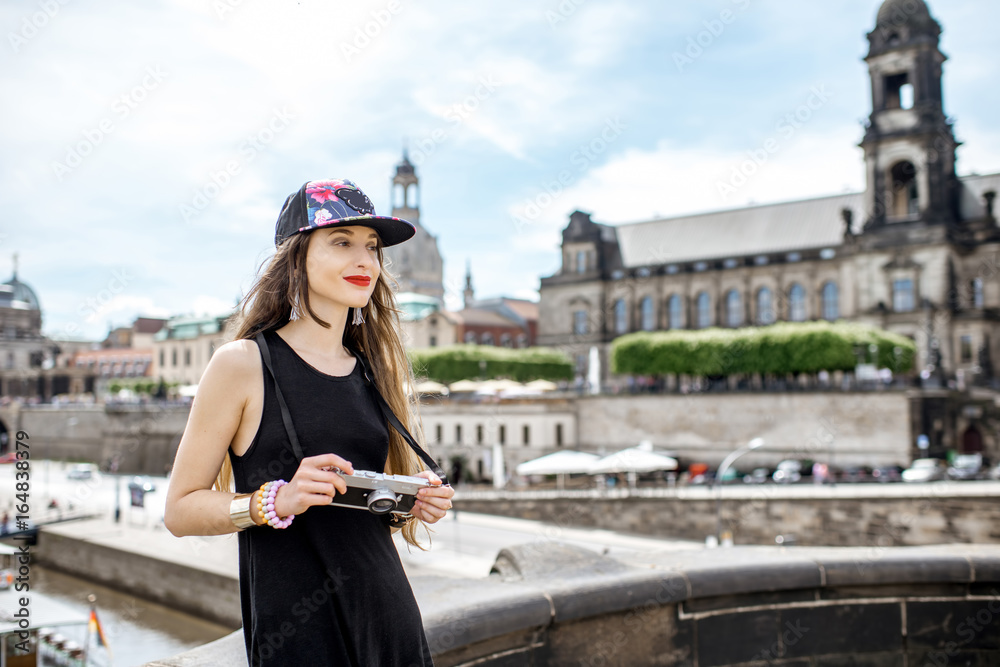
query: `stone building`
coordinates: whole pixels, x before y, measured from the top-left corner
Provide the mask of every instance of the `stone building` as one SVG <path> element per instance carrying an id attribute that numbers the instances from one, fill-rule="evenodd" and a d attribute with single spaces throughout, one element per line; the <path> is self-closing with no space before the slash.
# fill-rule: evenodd
<path id="1" fill-rule="evenodd" d="M 918 348 L 917 368 L 929 383 L 990 384 L 1000 349 L 1000 233 L 993 207 L 1000 174 L 957 177 L 955 164 L 956 138 L 943 106 L 942 81 L 945 56 L 938 47 L 941 29 L 922 0 L 886 0 L 879 10 L 875 27 L 868 35 L 872 107 L 862 140 L 868 183 L 863 192 L 610 226 L 593 221 L 587 213 L 575 211 L 563 233 L 561 270 L 541 280 L 539 344 L 560 347 L 575 357 L 579 377 L 587 377 L 591 347 L 599 351 L 603 383 L 618 384 L 624 380 L 607 374 L 609 346 L 616 337 L 633 331 L 758 326 L 780 321 L 847 320 L 871 324 L 913 338 Z"/>
<path id="2" fill-rule="evenodd" d="M 227 326 L 231 315 L 225 316 L 204 316 L 200 317 L 184 316 L 171 318 L 154 336 L 153 344 L 152 365 L 149 373 L 154 379 L 175 382 L 185 385 L 197 385 L 215 350 L 233 337 L 227 335 Z"/>
<path id="3" fill-rule="evenodd" d="M 42 313 L 39 300 L 34 290 L 18 278 L 17 259 L 15 254 L 12 278 L 0 285 L 0 400 L 46 401 L 57 395 L 92 391 L 92 383 L 86 383 L 82 373 L 72 367 L 71 358 L 74 350 L 90 347 L 89 341 L 64 341 L 52 340 L 42 334 Z"/>
<path id="4" fill-rule="evenodd" d="M 397 306 L 400 310 L 400 328 L 405 348 L 416 348 L 446 346 L 459 342 L 458 333 L 459 320 L 456 314 L 443 309 L 441 302 L 433 297 L 409 292 L 395 295 Z"/>
<path id="5" fill-rule="evenodd" d="M 410 292 L 425 295 L 436 299 L 443 304 L 444 293 L 443 278 L 443 261 L 437 245 L 437 238 L 429 233 L 420 223 L 420 208 L 419 179 L 405 152 L 402 161 L 397 165 L 392 184 L 392 215 L 409 221 L 416 225 L 416 235 L 405 243 L 386 248 L 384 252 L 387 269 L 398 280 L 400 293 Z"/>

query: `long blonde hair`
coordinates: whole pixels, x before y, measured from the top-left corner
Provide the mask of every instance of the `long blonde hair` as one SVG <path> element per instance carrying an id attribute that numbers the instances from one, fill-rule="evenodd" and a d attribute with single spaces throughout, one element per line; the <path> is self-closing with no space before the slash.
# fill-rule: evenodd
<path id="1" fill-rule="evenodd" d="M 343 345 L 363 354 L 367 359 L 377 387 L 392 410 L 422 447 L 424 443 L 417 401 L 406 394 L 405 386 L 413 386 L 412 368 L 403 346 L 399 331 L 399 313 L 392 290 L 395 280 L 383 265 L 368 305 L 363 311 L 365 322 L 359 326 L 344 326 Z M 235 339 L 253 339 L 258 332 L 278 329 L 289 321 L 294 294 L 296 294 L 304 317 L 308 315 L 324 328 L 330 328 L 330 323 L 323 321 L 310 307 L 305 262 L 311 233 L 299 233 L 282 242 L 272 257 L 261 264 L 256 281 L 243 299 L 235 326 Z M 412 475 L 424 469 L 422 463 L 406 441 L 389 425 L 389 449 L 385 472 L 391 474 Z M 227 454 L 213 488 L 225 491 L 235 490 L 231 460 Z M 410 520 L 402 530 L 405 542 L 423 549 L 415 537 L 420 520 Z M 381 267 L 383 262 L 383 251 L 380 243 L 376 252 Z"/>

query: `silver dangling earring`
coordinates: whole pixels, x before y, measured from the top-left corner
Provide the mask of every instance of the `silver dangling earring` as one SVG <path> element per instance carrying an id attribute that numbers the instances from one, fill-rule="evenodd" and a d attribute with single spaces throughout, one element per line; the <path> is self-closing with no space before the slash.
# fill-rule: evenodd
<path id="1" fill-rule="evenodd" d="M 363 316 L 361 308 L 354 308 L 354 314 L 352 324 L 356 326 L 362 324 L 366 321 Z"/>
<path id="2" fill-rule="evenodd" d="M 298 320 L 301 318 L 300 309 L 299 303 L 298 292 L 296 291 L 292 301 L 291 311 L 289 317 L 290 321 Z"/>

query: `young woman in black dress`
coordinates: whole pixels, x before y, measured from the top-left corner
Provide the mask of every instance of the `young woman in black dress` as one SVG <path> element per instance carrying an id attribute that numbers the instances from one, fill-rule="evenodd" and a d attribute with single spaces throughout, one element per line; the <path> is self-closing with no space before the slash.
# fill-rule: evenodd
<path id="1" fill-rule="evenodd" d="M 390 278 L 382 266 L 382 248 L 412 238 L 415 226 L 400 219 L 376 216 L 370 201 L 350 180 L 309 181 L 287 199 L 276 228 L 276 251 L 243 301 L 236 339 L 215 351 L 199 385 L 173 467 L 164 520 L 175 536 L 239 533 L 240 583 L 246 648 L 249 666 L 369 665 L 409 667 L 432 664 L 418 608 L 390 534 L 399 529 L 407 543 L 420 547 L 415 534 L 420 525 L 438 522 L 450 508 L 454 491 L 424 465 L 379 407 L 377 391 L 405 428 L 421 439 L 415 404 L 403 390 L 413 379 L 401 341 Z M 432 485 L 418 491 L 416 504 L 407 515 L 377 515 L 365 510 L 334 505 L 347 488 L 345 476 L 361 470 L 425 477 Z"/>

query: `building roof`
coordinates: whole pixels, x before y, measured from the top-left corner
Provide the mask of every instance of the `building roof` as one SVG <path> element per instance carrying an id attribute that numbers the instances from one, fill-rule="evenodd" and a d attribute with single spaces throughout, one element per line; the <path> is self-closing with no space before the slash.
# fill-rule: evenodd
<path id="1" fill-rule="evenodd" d="M 531 321 L 537 321 L 539 318 L 539 306 L 538 302 L 528 300 L 503 297 L 503 302 L 512 310 L 526 320 Z"/>
<path id="2" fill-rule="evenodd" d="M 990 191 L 996 193 L 1000 192 L 1000 173 L 996 174 L 964 176 L 960 179 L 962 186 L 960 196 L 960 208 L 963 219 L 973 220 L 982 218 L 986 216 L 986 208 L 983 195 Z"/>
<path id="3" fill-rule="evenodd" d="M 877 23 L 881 26 L 897 26 L 905 24 L 915 24 L 921 28 L 933 20 L 928 7 L 923 0 L 886 0 L 880 8 L 877 17 Z"/>
<path id="4" fill-rule="evenodd" d="M 167 323 L 168 320 L 156 318 L 138 317 L 133 324 L 133 329 L 134 333 L 145 334 L 154 334 L 164 327 Z"/>
<path id="5" fill-rule="evenodd" d="M 853 232 L 858 233 L 865 220 L 864 193 L 856 192 L 811 199 L 741 208 L 620 225 L 616 227 L 623 263 L 628 268 L 703 260 L 723 259 L 840 246 L 843 241 L 844 226 L 843 209 L 851 210 L 853 217 Z M 959 179 L 962 186 L 960 202 L 963 219 L 978 219 L 986 216 L 983 193 L 991 190 L 1000 192 L 1000 174 L 968 176 Z"/>
<path id="6" fill-rule="evenodd" d="M 616 226 L 624 266 L 630 268 L 698 260 L 717 259 L 838 246 L 842 243 L 844 226 L 841 210 L 847 208 L 853 212 L 855 224 L 862 220 L 863 197 L 861 193 L 846 194 L 799 201 L 748 207 Z"/>
<path id="7" fill-rule="evenodd" d="M 177 340 L 188 339 L 193 339 L 203 335 L 219 334 L 223 331 L 226 321 L 230 316 L 203 317 L 181 316 L 182 317 L 171 318 L 164 327 L 159 330 L 154 336 L 154 341 L 161 341 L 171 339 Z"/>
<path id="8" fill-rule="evenodd" d="M 419 321 L 441 310 L 439 300 L 433 297 L 413 292 L 401 292 L 396 295 L 396 304 L 400 311 L 400 321 Z"/>
<path id="9" fill-rule="evenodd" d="M 504 317 L 498 312 L 491 310 L 472 307 L 474 308 L 465 308 L 457 313 L 464 325 L 469 326 L 489 326 L 516 327 L 520 328 L 520 324 L 512 321 Z"/>
<path id="10" fill-rule="evenodd" d="M 40 305 L 37 296 L 31 287 L 18 279 L 16 273 L 7 281 L 0 285 L 0 307 L 15 308 L 30 310 L 40 310 Z"/>

